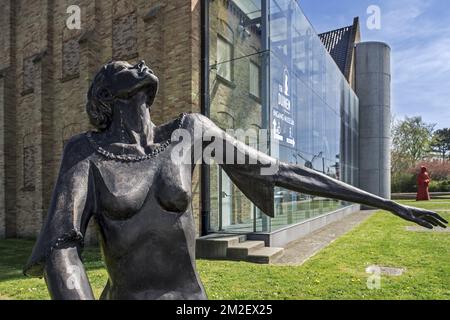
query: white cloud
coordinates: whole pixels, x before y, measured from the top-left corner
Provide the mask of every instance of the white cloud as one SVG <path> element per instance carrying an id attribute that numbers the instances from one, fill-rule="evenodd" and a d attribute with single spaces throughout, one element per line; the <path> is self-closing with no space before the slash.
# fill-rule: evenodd
<path id="1" fill-rule="evenodd" d="M 397 38 L 406 39 L 429 34 L 432 30 L 432 25 L 425 25 L 422 23 L 418 23 L 418 21 L 423 14 L 431 7 L 433 0 L 398 0 L 394 1 L 386 1 L 382 7 L 381 5 L 382 15 L 382 26 L 384 35 L 390 38 Z"/>
<path id="2" fill-rule="evenodd" d="M 393 95 L 393 111 L 398 117 L 422 115 L 426 122 L 437 123 L 437 127 L 450 127 L 450 40 L 448 36 L 450 32 L 449 21 L 435 19 L 436 0 L 398 0 L 396 1 L 383 1 L 382 10 L 382 39 L 391 45 L 392 49 Z M 379 37 L 380 34 L 368 32 L 369 37 Z"/>

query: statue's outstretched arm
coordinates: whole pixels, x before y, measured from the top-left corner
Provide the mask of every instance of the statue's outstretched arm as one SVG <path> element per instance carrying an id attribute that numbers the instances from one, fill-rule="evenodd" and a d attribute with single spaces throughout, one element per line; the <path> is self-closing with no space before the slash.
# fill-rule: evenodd
<path id="1" fill-rule="evenodd" d="M 233 181 L 250 200 L 268 215 L 273 216 L 273 196 L 269 192 L 275 185 L 297 192 L 352 202 L 386 210 L 402 218 L 416 223 L 427 228 L 438 226 L 444 227 L 448 222 L 436 213 L 431 211 L 402 205 L 390 200 L 382 198 L 310 169 L 296 165 L 283 163 L 253 148 L 247 146 L 242 142 L 226 133 L 218 127 L 209 119 L 201 115 L 196 114 L 191 116 L 196 124 L 203 127 L 203 132 L 208 137 L 213 136 L 217 139 L 223 140 L 223 148 L 214 154 L 220 159 L 221 165 Z M 240 164 L 235 160 L 245 158 L 245 164 Z M 229 159 L 234 157 L 234 161 L 231 165 Z M 235 154 L 230 158 L 230 149 Z"/>
<path id="2" fill-rule="evenodd" d="M 414 222 L 426 228 L 432 228 L 436 226 L 444 227 L 448 222 L 436 213 L 431 211 L 402 205 L 391 200 L 385 199 L 329 177 L 313 170 L 295 165 L 280 163 L 278 172 L 275 177 L 275 184 L 284 188 L 303 193 L 331 198 L 362 204 L 392 212 L 394 214 L 406 220 Z"/>

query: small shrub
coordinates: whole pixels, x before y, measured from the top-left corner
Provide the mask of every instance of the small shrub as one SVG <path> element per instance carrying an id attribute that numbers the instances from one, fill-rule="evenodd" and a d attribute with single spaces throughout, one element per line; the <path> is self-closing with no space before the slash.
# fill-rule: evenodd
<path id="1" fill-rule="evenodd" d="M 417 187 L 416 183 L 417 177 L 421 170 L 421 166 L 425 166 L 430 176 L 431 180 L 429 187 L 429 192 L 450 192 L 450 161 L 445 162 L 435 160 L 431 161 L 424 161 L 418 163 L 413 167 L 400 173 L 392 172 L 392 181 L 391 185 L 392 193 L 410 193 L 417 192 Z"/>
<path id="2" fill-rule="evenodd" d="M 450 181 L 446 180 L 440 181 L 434 181 L 434 180 L 430 182 L 429 189 L 430 192 L 450 192 Z"/>
<path id="3" fill-rule="evenodd" d="M 393 174 L 392 179 L 391 185 L 392 193 L 406 193 L 417 192 L 416 180 L 416 176 L 414 174 L 408 173 L 402 173 L 398 174 Z"/>

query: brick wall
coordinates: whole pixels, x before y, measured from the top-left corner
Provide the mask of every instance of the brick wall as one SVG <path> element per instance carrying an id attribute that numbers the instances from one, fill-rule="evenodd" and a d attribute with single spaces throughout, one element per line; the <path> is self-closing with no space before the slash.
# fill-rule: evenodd
<path id="1" fill-rule="evenodd" d="M 0 174 L 0 236 L 36 237 L 48 208 L 54 182 L 58 172 L 64 142 L 72 135 L 90 129 L 85 109 L 86 95 L 90 82 L 101 65 L 112 59 L 126 59 L 132 63 L 143 58 L 152 67 L 160 79 L 160 91 L 152 109 L 153 121 L 158 124 L 168 121 L 182 112 L 199 112 L 200 29 L 200 4 L 198 0 L 115 0 L 111 1 L 91 0 L 47 0 L 36 2 L 21 0 L 0 0 L 2 11 L 0 15 L 0 70 L 3 70 L 0 77 Z M 81 30 L 69 30 L 66 26 L 68 5 L 78 5 L 81 10 Z M 194 176 L 194 212 L 198 222 L 199 200 L 198 172 Z M 34 175 L 28 175 L 27 169 L 34 168 Z"/>
<path id="2" fill-rule="evenodd" d="M 0 187 L 0 239 L 4 238 L 6 235 L 5 214 L 6 216 L 5 199 L 5 163 L 4 142 L 5 134 L 4 129 L 5 115 L 4 117 L 5 93 L 5 82 L 3 74 L 0 77 L 0 122 L 1 126 L 0 131 L 0 182 L 1 180 Z"/>
<path id="3" fill-rule="evenodd" d="M 0 222 L 0 237 L 7 236 L 16 236 L 16 136 L 15 132 L 16 124 L 16 75 L 16 48 L 13 44 L 16 40 L 16 2 L 12 0 L 1 2 L 2 10 L 0 17 L 0 44 L 0 133 Z"/>

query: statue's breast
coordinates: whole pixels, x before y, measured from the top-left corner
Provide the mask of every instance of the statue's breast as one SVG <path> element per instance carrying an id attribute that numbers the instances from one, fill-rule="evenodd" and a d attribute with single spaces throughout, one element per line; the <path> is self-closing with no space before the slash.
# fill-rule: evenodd
<path id="1" fill-rule="evenodd" d="M 155 197 L 160 207 L 165 211 L 177 213 L 184 213 L 188 208 L 191 201 L 191 173 L 188 167 L 180 165 L 176 165 L 169 161 L 164 165 L 162 165 L 154 181 Z"/>
<path id="2" fill-rule="evenodd" d="M 191 197 L 191 181 L 190 172 L 185 172 L 184 167 L 175 165 L 168 159 L 162 157 L 138 162 L 101 161 L 94 164 L 93 169 L 96 187 L 97 209 L 110 218 L 117 220 L 129 219 L 141 210 L 146 202 L 151 205 L 145 206 L 153 211 L 164 211 L 180 213 L 185 212 L 190 205 Z"/>

